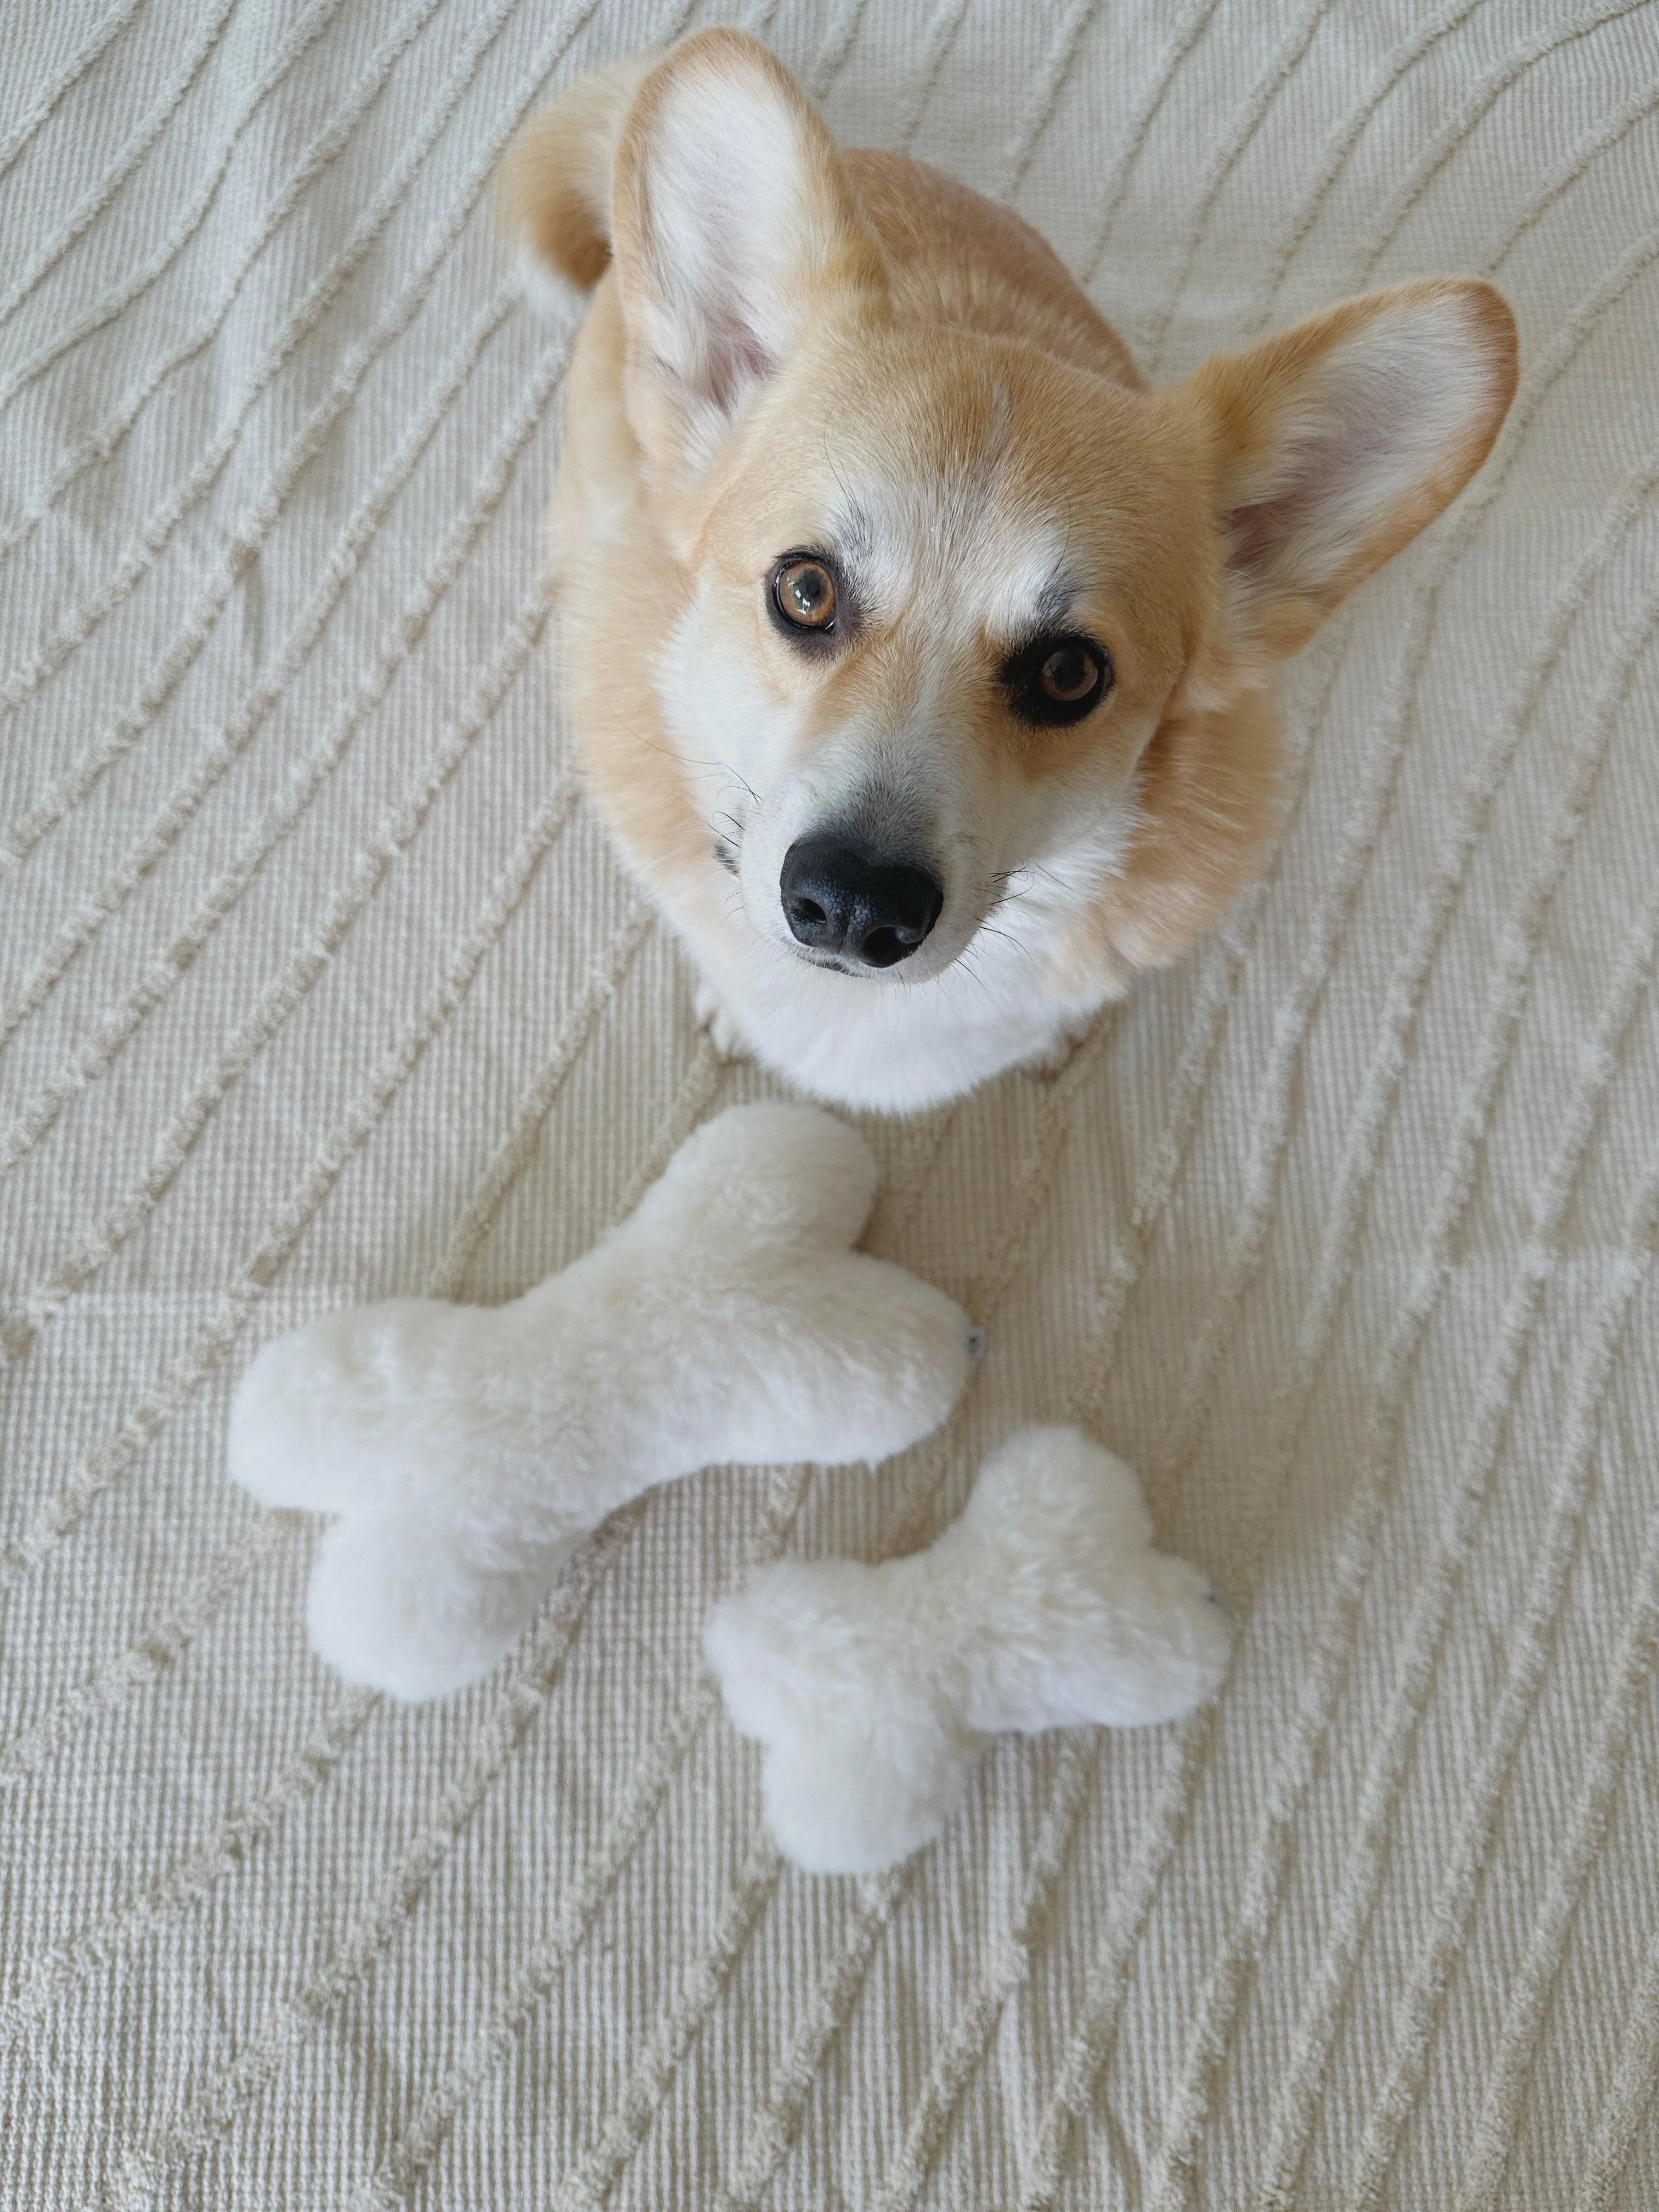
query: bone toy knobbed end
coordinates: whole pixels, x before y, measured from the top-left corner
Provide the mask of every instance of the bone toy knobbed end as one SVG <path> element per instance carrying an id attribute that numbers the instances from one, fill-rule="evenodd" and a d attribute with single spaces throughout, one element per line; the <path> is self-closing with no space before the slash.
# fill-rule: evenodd
<path id="1" fill-rule="evenodd" d="M 1215 1693 L 1227 1671 L 1231 1632 L 1212 1586 L 1195 1567 L 1154 1550 L 1151 1520 L 1133 1470 L 1079 1431 L 1060 1426 L 1022 1429 L 985 1463 L 963 1513 L 927 1551 L 872 1566 L 844 1559 L 778 1561 L 760 1568 L 710 1615 L 704 1645 L 735 1729 L 763 1746 L 762 1789 L 766 1820 L 784 1853 L 811 1872 L 869 1873 L 896 1863 L 935 1836 L 963 1801 L 975 1766 L 995 1734 L 1091 1723 L 1133 1727 L 1179 1717 Z"/>

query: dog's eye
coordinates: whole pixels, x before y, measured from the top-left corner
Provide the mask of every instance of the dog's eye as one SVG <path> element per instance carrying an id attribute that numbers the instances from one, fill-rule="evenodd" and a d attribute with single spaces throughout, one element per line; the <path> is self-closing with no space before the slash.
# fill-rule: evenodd
<path id="1" fill-rule="evenodd" d="M 835 581 L 824 564 L 806 557 L 788 561 L 777 573 L 773 592 L 775 605 L 786 622 L 793 627 L 822 634 L 835 628 L 837 599 Z"/>
<path id="2" fill-rule="evenodd" d="M 1058 647 L 1045 660 L 1039 672 L 1038 681 L 1044 694 L 1059 705 L 1069 707 L 1079 703 L 1096 688 L 1099 680 L 1099 665 L 1093 656 L 1073 642 Z"/>
<path id="3" fill-rule="evenodd" d="M 1012 658 L 1001 672 L 1015 712 L 1026 720 L 1059 726 L 1082 719 L 1103 698 L 1114 681 L 1109 655 L 1093 641 L 1079 634 L 1040 639 Z"/>

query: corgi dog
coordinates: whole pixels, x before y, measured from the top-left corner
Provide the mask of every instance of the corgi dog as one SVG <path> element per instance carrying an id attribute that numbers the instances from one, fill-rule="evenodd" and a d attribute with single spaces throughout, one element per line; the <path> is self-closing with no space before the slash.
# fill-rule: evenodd
<path id="1" fill-rule="evenodd" d="M 577 81 L 522 128 L 502 164 L 501 210 L 537 291 L 592 293 L 572 356 L 550 547 L 562 684 L 586 781 L 623 855 L 675 927 L 699 971 L 698 1012 L 724 1050 L 744 1049 L 812 1097 L 859 1109 L 911 1112 L 958 1096 L 1007 1067 L 1057 1066 L 1104 1004 L 1191 946 L 1262 864 L 1279 817 L 1281 729 L 1274 676 L 1345 596 L 1447 507 L 1488 453 L 1516 388 L 1516 326 L 1504 298 L 1485 283 L 1433 278 L 1355 297 L 1156 391 L 1044 241 L 1018 217 L 915 161 L 836 146 L 822 116 L 777 59 L 748 35 L 717 28 Z"/>

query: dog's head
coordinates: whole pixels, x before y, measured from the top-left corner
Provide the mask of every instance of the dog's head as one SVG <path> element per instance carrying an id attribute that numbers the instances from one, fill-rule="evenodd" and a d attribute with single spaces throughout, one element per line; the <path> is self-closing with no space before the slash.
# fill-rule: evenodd
<path id="1" fill-rule="evenodd" d="M 708 33 L 674 50 L 644 81 L 621 135 L 611 191 L 612 239 L 627 343 L 627 398 L 674 581 L 662 635 L 644 641 L 668 720 L 750 926 L 779 949 L 850 974 L 922 981 L 957 961 L 1012 891 L 1083 940 L 1102 930 L 1120 963 L 1169 957 L 1236 884 L 1271 826 L 1274 746 L 1245 732 L 1250 699 L 1340 599 L 1444 507 L 1486 454 L 1515 385 L 1513 320 L 1485 284 L 1427 281 L 1350 301 L 1156 394 L 1133 389 L 1015 336 L 994 336 L 908 313 L 842 159 L 816 110 L 766 51 L 733 33 Z"/>

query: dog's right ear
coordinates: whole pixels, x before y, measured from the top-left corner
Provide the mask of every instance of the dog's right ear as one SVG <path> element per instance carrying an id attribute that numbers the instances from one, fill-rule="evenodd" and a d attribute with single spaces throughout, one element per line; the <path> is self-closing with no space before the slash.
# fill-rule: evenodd
<path id="1" fill-rule="evenodd" d="M 888 296 L 879 251 L 857 210 L 839 154 L 823 118 L 781 64 L 753 38 L 725 28 L 698 34 L 672 49 L 641 84 L 618 146 L 612 189 L 612 242 L 628 336 L 630 419 L 654 463 L 684 482 L 701 474 L 744 405 L 787 358 L 810 321 L 825 314 L 854 325 L 882 313 Z"/>

